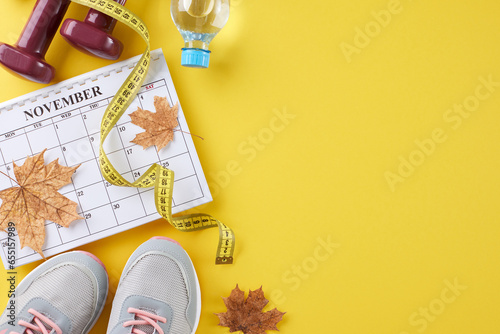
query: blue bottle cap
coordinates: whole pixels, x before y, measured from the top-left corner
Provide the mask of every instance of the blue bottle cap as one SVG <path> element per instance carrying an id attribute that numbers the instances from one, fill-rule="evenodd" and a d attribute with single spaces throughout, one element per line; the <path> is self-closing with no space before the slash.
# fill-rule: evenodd
<path id="1" fill-rule="evenodd" d="M 209 64 L 210 56 L 211 51 L 195 48 L 182 48 L 182 52 L 181 63 L 182 66 L 197 68 L 208 68 Z"/>

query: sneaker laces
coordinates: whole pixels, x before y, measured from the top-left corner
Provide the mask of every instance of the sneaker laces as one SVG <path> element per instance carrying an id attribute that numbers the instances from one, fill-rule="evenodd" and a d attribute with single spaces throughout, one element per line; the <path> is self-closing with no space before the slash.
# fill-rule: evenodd
<path id="1" fill-rule="evenodd" d="M 40 313 L 35 310 L 30 308 L 28 312 L 35 316 L 34 317 L 31 323 L 23 320 L 19 320 L 18 325 L 26 327 L 25 332 L 28 334 L 34 334 L 35 332 L 45 334 L 53 333 L 54 331 L 58 334 L 62 334 L 62 330 L 51 320 L 46 316 Z M 12 332 L 9 334 L 21 334 L 16 332 Z"/>
<path id="2" fill-rule="evenodd" d="M 158 334 L 164 334 L 164 332 L 157 322 L 158 321 L 163 322 L 161 323 L 166 323 L 167 319 L 163 317 L 157 315 L 146 311 L 134 308 L 129 307 L 127 310 L 128 313 L 134 313 L 138 319 L 131 320 L 124 322 L 123 327 L 127 327 L 132 326 L 131 334 L 148 334 L 143 331 L 132 327 L 136 326 L 147 325 L 151 325 Z"/>

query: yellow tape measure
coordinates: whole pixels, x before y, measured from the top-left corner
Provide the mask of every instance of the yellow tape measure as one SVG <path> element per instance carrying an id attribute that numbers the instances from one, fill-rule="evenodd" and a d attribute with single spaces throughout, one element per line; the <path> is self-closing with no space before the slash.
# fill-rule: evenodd
<path id="1" fill-rule="evenodd" d="M 143 38 L 147 46 L 141 58 L 105 111 L 101 124 L 99 159 L 101 172 L 106 179 L 111 185 L 142 188 L 155 187 L 155 202 L 157 210 L 172 226 L 181 231 L 191 232 L 214 227 L 219 227 L 219 241 L 216 258 L 216 264 L 229 264 L 233 262 L 235 239 L 233 231 L 228 227 L 216 219 L 206 214 L 194 214 L 173 218 L 171 212 L 174 172 L 158 164 L 152 165 L 136 182 L 129 182 L 118 173 L 109 160 L 103 149 L 103 143 L 112 129 L 136 96 L 144 81 L 150 65 L 150 38 L 148 28 L 140 18 L 116 2 L 108 0 L 70 0 L 95 9 L 129 26 Z"/>

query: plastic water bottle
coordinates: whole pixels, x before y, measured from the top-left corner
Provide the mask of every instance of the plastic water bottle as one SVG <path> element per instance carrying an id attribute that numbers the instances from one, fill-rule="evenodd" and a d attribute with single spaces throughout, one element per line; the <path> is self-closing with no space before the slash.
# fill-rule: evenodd
<path id="1" fill-rule="evenodd" d="M 174 22 L 181 34 L 185 42 L 185 46 L 182 50 L 182 55 L 181 64 L 188 67 L 205 68 L 209 66 L 210 55 L 211 51 L 208 50 L 209 44 L 226 23 L 229 17 L 230 0 L 171 0 L 171 14 Z"/>

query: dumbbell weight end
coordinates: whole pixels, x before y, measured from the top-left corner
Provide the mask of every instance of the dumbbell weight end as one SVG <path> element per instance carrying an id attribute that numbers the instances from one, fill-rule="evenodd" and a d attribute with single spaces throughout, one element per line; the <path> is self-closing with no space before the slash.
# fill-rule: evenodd
<path id="1" fill-rule="evenodd" d="M 41 58 L 32 55 L 22 50 L 8 44 L 0 43 L 0 64 L 12 74 L 34 82 L 46 84 L 51 82 L 55 75 L 55 69 Z"/>
<path id="2" fill-rule="evenodd" d="M 123 49 L 123 45 L 120 41 L 104 31 L 92 25 L 86 24 L 77 20 L 71 19 L 66 19 L 62 26 L 60 32 L 67 42 L 71 44 L 72 46 L 85 53 L 106 59 L 115 60 L 119 58 Z"/>

